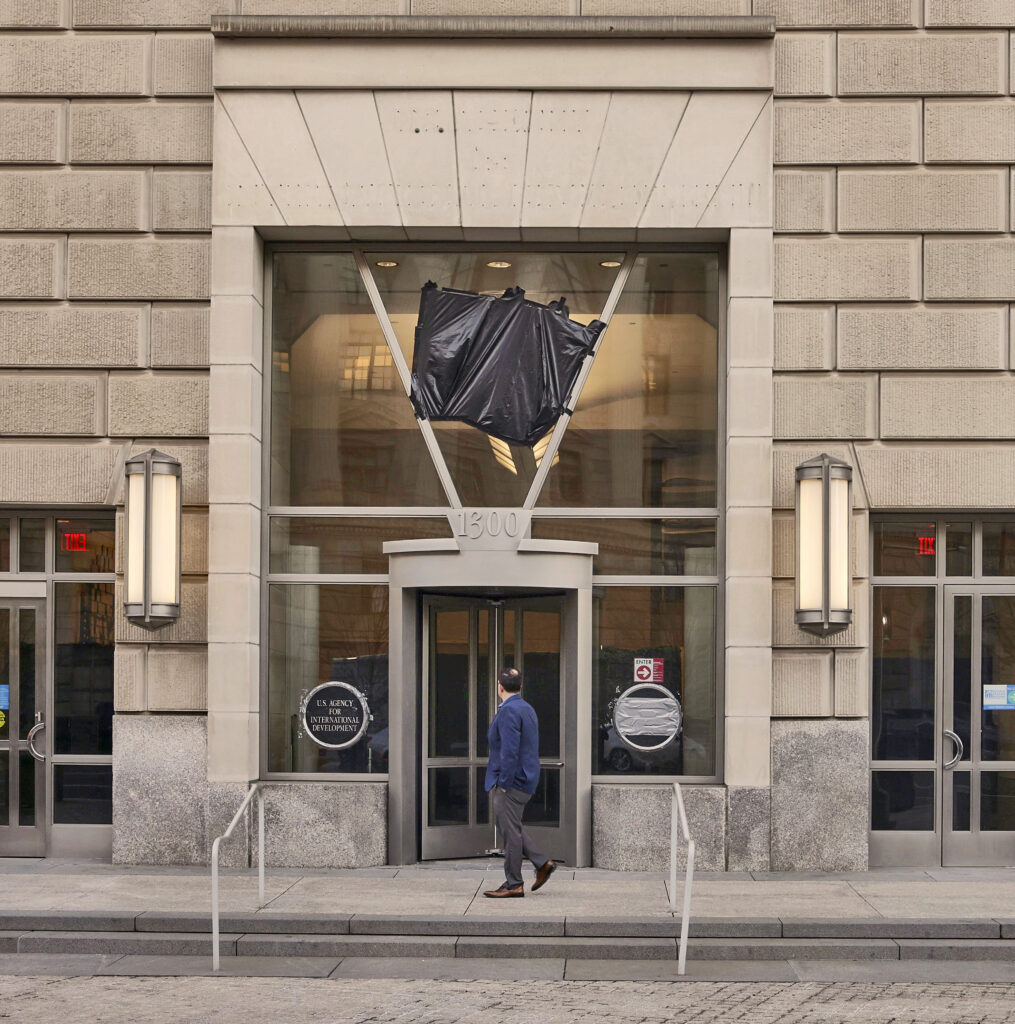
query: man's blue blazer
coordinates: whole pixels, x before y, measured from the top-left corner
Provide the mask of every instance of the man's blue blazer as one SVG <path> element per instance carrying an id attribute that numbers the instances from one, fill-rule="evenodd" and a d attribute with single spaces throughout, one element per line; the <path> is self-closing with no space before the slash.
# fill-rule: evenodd
<path id="1" fill-rule="evenodd" d="M 519 789 L 531 795 L 536 790 L 540 774 L 538 720 L 534 709 L 518 694 L 512 694 L 502 702 L 489 728 L 489 759 L 485 779 L 485 788 L 488 793 L 495 786 L 507 789 Z"/>

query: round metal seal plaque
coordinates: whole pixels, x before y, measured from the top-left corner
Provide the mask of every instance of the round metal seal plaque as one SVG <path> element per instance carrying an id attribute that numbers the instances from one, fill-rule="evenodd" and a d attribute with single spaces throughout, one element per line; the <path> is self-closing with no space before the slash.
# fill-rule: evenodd
<path id="1" fill-rule="evenodd" d="M 652 683 L 639 683 L 627 689 L 617 700 L 613 712 L 613 722 L 616 732 L 628 747 L 642 751 L 655 751 L 666 747 L 680 735 L 682 724 L 682 710 L 678 699 L 666 687 Z"/>
<path id="2" fill-rule="evenodd" d="M 317 686 L 308 693 L 302 702 L 301 719 L 303 727 L 309 738 L 322 747 L 339 750 L 353 746 L 364 736 L 372 717 L 365 695 L 349 683 L 333 680 Z"/>

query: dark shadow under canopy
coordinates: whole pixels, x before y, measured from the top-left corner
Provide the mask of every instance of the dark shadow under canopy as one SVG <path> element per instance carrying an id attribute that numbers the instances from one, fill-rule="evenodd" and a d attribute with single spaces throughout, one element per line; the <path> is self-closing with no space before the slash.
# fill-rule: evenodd
<path id="1" fill-rule="evenodd" d="M 439 289 L 431 280 L 422 288 L 413 354 L 412 403 L 419 419 L 463 421 L 492 436 L 513 444 L 532 446 L 557 422 L 579 373 L 583 360 L 592 350 L 605 325 L 597 319 L 586 326 L 571 320 L 564 298 L 545 305 L 525 299 L 524 290 L 516 286 L 498 297 L 453 289 Z"/>

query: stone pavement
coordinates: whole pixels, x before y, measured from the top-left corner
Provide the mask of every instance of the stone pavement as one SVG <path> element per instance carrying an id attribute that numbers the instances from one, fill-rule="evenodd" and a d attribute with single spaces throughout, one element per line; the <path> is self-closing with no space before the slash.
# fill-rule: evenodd
<path id="1" fill-rule="evenodd" d="M 484 1024 L 602 1024 L 609 1021 L 661 1024 L 674 1021 L 702 1024 L 944 1024 L 1003 1024 L 1015 1021 L 1015 984 L 990 985 L 971 980 L 961 984 L 781 982 L 693 984 L 555 981 L 424 981 L 348 979 L 338 981 L 249 978 L 70 978 L 0 977 L 0 1019 L 38 1024 L 188 1024 L 255 1024 L 284 1021 L 288 1024 Z"/>

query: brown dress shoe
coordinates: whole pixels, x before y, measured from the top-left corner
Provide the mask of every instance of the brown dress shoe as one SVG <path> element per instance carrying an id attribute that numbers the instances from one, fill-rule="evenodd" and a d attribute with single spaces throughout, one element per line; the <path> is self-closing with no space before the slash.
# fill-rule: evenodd
<path id="1" fill-rule="evenodd" d="M 505 883 L 498 888 L 484 892 L 485 896 L 491 898 L 519 898 L 524 897 L 524 888 L 522 885 L 516 886 L 510 886 Z"/>
<path id="2" fill-rule="evenodd" d="M 531 891 L 535 891 L 542 887 L 556 868 L 555 863 L 549 859 L 536 871 L 535 880 L 531 887 Z"/>

